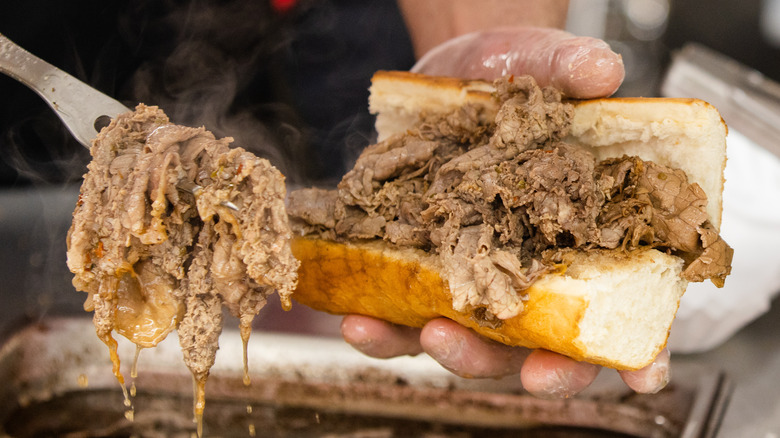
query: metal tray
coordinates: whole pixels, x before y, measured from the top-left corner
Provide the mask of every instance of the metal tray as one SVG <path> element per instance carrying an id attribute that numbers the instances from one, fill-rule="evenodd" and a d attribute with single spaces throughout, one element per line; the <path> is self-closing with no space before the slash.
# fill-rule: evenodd
<path id="1" fill-rule="evenodd" d="M 463 379 L 453 376 L 424 355 L 377 361 L 356 352 L 338 338 L 254 332 L 249 344 L 250 385 L 243 384 L 242 346 L 238 332 L 231 328 L 222 333 L 218 357 L 207 384 L 203 436 L 326 437 L 502 437 L 569 436 L 580 437 L 709 437 L 715 435 L 730 393 L 730 384 L 721 372 L 697 366 L 676 366 L 670 386 L 656 395 L 638 395 L 628 391 L 613 371 L 603 370 L 595 384 L 580 396 L 565 400 L 542 400 L 524 393 L 518 379 Z M 120 340 L 121 367 L 133 394 L 132 422 L 119 385 L 111 372 L 107 348 L 97 339 L 90 318 L 52 318 L 25 326 L 6 338 L 0 350 L 0 436 L 26 437 L 39 436 L 91 437 L 96 436 L 193 436 L 196 428 L 192 418 L 192 378 L 182 361 L 175 333 L 154 349 L 140 351 L 136 379 L 128 379 L 136 348 Z"/>

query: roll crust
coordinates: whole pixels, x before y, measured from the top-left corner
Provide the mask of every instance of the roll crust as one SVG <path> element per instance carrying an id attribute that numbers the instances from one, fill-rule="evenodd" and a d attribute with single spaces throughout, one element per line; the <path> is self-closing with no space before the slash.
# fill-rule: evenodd
<path id="1" fill-rule="evenodd" d="M 442 278 L 437 257 L 415 249 L 393 247 L 381 241 L 348 242 L 342 243 L 297 236 L 292 243 L 293 254 L 301 261 L 298 289 L 292 298 L 299 303 L 334 314 L 361 314 L 412 327 L 421 327 L 433 318 L 446 317 L 486 337 L 507 345 L 548 349 L 576 359 L 618 369 L 639 369 L 650 363 L 666 344 L 669 328 L 687 283 L 678 277 L 683 263 L 677 258 L 652 249 L 623 255 L 613 251 L 594 254 L 574 253 L 558 273 L 547 275 L 528 289 L 523 313 L 493 326 L 482 325 L 471 313 L 454 311 L 448 283 Z M 637 288 L 649 293 L 626 300 L 627 289 L 641 282 Z M 654 289 L 665 292 L 651 294 Z"/>

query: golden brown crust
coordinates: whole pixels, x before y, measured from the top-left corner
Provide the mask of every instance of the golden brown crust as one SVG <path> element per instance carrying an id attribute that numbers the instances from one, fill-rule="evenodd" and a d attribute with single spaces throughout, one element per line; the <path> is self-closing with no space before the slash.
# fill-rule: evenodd
<path id="1" fill-rule="evenodd" d="M 577 345 L 575 341 L 579 333 L 579 323 L 588 305 L 581 296 L 551 292 L 539 287 L 531 287 L 528 291 L 528 300 L 522 315 L 505 321 L 497 328 L 481 326 L 468 314 L 453 310 L 448 286 L 439 274 L 436 258 L 415 250 L 390 251 L 384 242 L 341 243 L 305 238 L 294 238 L 292 245 L 293 253 L 301 262 L 298 288 L 293 297 L 299 303 L 334 314 L 363 314 L 403 325 L 418 327 L 437 317 L 446 317 L 472 329 L 482 335 L 508 345 L 536 348 L 542 346 L 579 360 L 589 359 Z M 613 362 L 598 360 L 600 364 L 612 367 L 621 367 Z"/>
<path id="2" fill-rule="evenodd" d="M 404 71 L 391 71 L 379 70 L 372 76 L 372 83 L 376 84 L 383 83 L 391 83 L 394 88 L 407 84 L 423 87 L 433 94 L 443 92 L 464 92 L 469 96 L 468 100 L 491 100 L 494 87 L 492 82 L 478 79 L 466 79 L 438 76 L 432 76 Z M 688 105 L 701 104 L 714 108 L 707 102 L 694 98 L 660 97 L 607 97 L 583 100 L 577 99 L 566 100 L 575 105 L 588 105 L 600 102 L 608 102 L 638 104 L 650 103 L 667 104 L 684 104 Z"/>
<path id="3" fill-rule="evenodd" d="M 573 358 L 616 369 L 638 369 L 650 363 L 666 344 L 668 332 L 683 290 L 678 290 L 679 270 L 669 274 L 676 279 L 660 287 L 672 291 L 649 297 L 644 306 L 661 299 L 668 309 L 660 311 L 659 325 L 653 329 L 641 327 L 636 318 L 646 318 L 644 307 L 622 303 L 624 315 L 615 315 L 615 309 L 608 310 L 609 316 L 593 316 L 586 322 L 591 300 L 599 301 L 599 307 L 616 300 L 599 292 L 588 294 L 584 282 L 565 283 L 575 277 L 586 279 L 592 277 L 594 268 L 605 275 L 630 265 L 629 278 L 638 266 L 666 265 L 672 257 L 653 250 L 631 254 L 609 251 L 596 254 L 572 253 L 578 261 L 570 268 L 581 272 L 565 275 L 561 272 L 547 275 L 528 289 L 524 311 L 518 316 L 502 321 L 495 327 L 480 325 L 470 313 L 454 311 L 447 281 L 442 279 L 437 257 L 419 250 L 394 247 L 384 241 L 335 242 L 297 236 L 291 244 L 294 255 L 301 261 L 298 287 L 293 297 L 298 303 L 333 314 L 361 314 L 412 327 L 421 327 L 433 318 L 446 317 L 474 330 L 478 334 L 507 345 L 534 348 L 544 348 Z M 628 353 L 624 347 L 603 346 L 604 340 L 594 339 L 592 329 L 594 322 L 598 325 L 605 324 L 617 332 L 608 332 L 606 342 L 611 345 L 618 338 L 640 337 L 638 341 L 629 341 L 635 351 Z M 582 330 L 591 330 L 589 335 L 582 337 Z M 631 278 L 630 292 L 635 292 Z M 618 321 L 623 327 L 613 326 Z M 618 285 L 610 283 L 608 289 Z"/>
<path id="4" fill-rule="evenodd" d="M 448 77 L 432 76 L 404 71 L 377 71 L 372 78 L 372 83 L 376 84 L 382 82 L 392 82 L 394 87 L 398 84 L 401 83 L 423 87 L 433 94 L 445 91 L 461 93 L 465 92 L 470 100 L 474 99 L 486 101 L 492 99 L 493 85 L 491 82 L 480 80 L 472 80 Z"/>

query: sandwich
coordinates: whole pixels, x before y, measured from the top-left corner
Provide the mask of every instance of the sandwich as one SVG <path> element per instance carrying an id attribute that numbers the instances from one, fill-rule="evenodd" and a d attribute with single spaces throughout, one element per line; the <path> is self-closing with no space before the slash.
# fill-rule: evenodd
<path id="1" fill-rule="evenodd" d="M 673 319 L 688 283 L 709 280 L 721 287 L 730 271 L 733 251 L 719 235 L 726 156 L 726 126 L 717 110 L 705 101 L 693 99 L 647 98 L 611 98 L 577 101 L 564 99 L 559 90 L 539 87 L 532 77 L 509 76 L 493 82 L 429 76 L 405 72 L 379 71 L 372 79 L 369 109 L 376 117 L 377 142 L 366 148 L 335 189 L 307 188 L 290 192 L 287 207 L 293 233 L 292 252 L 300 262 L 294 301 L 334 314 L 361 314 L 416 328 L 437 317 L 448 317 L 484 336 L 507 345 L 546 349 L 580 360 L 622 370 L 636 370 L 650 364 L 666 343 Z"/>

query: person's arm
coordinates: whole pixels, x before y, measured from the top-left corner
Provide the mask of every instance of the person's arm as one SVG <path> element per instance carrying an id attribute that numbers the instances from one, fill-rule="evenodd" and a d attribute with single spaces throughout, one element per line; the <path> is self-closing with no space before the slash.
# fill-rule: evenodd
<path id="1" fill-rule="evenodd" d="M 432 48 L 453 38 L 471 32 L 509 26 L 532 26 L 557 28 L 561 29 L 565 26 L 569 0 L 397 0 L 405 20 L 417 57 L 420 58 Z"/>

